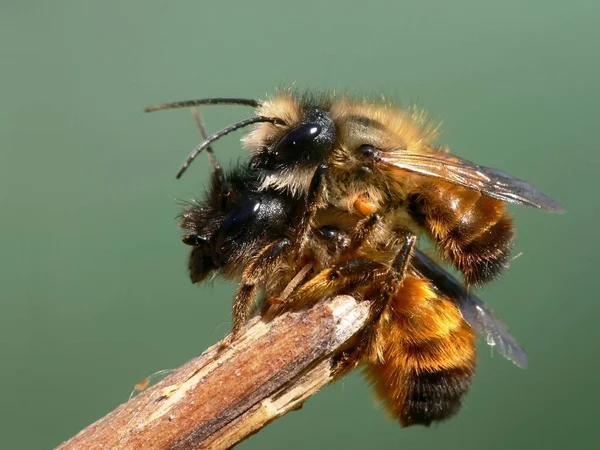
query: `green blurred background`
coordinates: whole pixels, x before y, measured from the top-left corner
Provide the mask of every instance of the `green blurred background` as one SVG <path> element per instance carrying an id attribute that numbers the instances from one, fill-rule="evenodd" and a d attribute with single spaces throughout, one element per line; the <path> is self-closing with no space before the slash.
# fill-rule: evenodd
<path id="1" fill-rule="evenodd" d="M 155 102 L 214 96 L 263 97 L 279 86 L 346 89 L 360 95 L 385 95 L 422 105 L 444 121 L 444 142 L 462 156 L 527 179 L 565 205 L 568 214 L 560 216 L 514 207 L 518 227 L 517 258 L 503 278 L 480 293 L 507 323 L 529 353 L 530 367 L 523 372 L 482 346 L 478 375 L 460 416 L 437 427 L 403 429 L 386 417 L 359 374 L 354 374 L 310 399 L 302 410 L 282 418 L 240 446 L 244 449 L 285 448 L 410 449 L 529 449 L 598 448 L 598 312 L 598 161 L 600 1 L 429 1 L 275 2 L 125 1 L 3 1 L 0 10 L 0 200 L 1 204 L 0 317 L 0 448 L 18 449 L 52 448 L 127 399 L 135 382 L 161 369 L 176 367 L 228 333 L 233 285 L 219 282 L 199 287 L 189 284 L 185 269 L 187 249 L 179 240 L 177 200 L 201 194 L 210 170 L 202 158 L 180 182 L 174 178 L 177 167 L 200 139 L 187 110 L 144 115 L 142 107 Z M 203 111 L 210 131 L 250 114 L 245 108 L 213 107 Z M 219 142 L 216 148 L 224 163 L 245 156 L 235 135 Z"/>

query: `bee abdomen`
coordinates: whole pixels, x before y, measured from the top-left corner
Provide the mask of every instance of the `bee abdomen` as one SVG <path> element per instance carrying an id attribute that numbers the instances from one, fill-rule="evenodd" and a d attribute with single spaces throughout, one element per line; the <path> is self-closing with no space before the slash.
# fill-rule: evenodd
<path id="1" fill-rule="evenodd" d="M 399 419 L 402 426 L 421 425 L 429 426 L 431 423 L 441 421 L 449 418 L 458 412 L 461 406 L 462 397 L 468 392 L 474 373 L 473 367 L 458 367 L 453 369 L 424 373 L 419 375 L 415 374 L 409 375 L 405 382 L 408 394 L 401 411 Z"/>
<path id="2" fill-rule="evenodd" d="M 422 226 L 436 243 L 441 256 L 463 273 L 467 284 L 482 284 L 494 279 L 503 271 L 510 256 L 514 233 L 511 215 L 505 210 L 503 202 L 489 197 L 483 196 L 477 192 L 442 183 L 425 185 L 419 193 L 410 194 L 407 198 L 408 212 L 417 225 Z"/>
<path id="3" fill-rule="evenodd" d="M 462 399 L 468 390 L 474 374 L 476 353 L 475 346 L 475 336 L 472 329 L 463 319 L 454 302 L 438 295 L 427 281 L 410 275 L 403 282 L 402 286 L 384 314 L 371 348 L 371 356 L 366 368 L 367 375 L 373 381 L 376 392 L 384 400 L 388 410 L 404 426 L 419 424 L 426 425 L 449 418 L 460 409 Z"/>
<path id="4" fill-rule="evenodd" d="M 454 335 L 434 344 L 435 347 L 444 346 L 456 357 L 435 360 L 433 355 L 427 355 L 427 346 L 434 343 L 430 341 L 420 350 L 413 344 L 410 349 L 400 343 L 389 343 L 381 352 L 382 360 L 369 363 L 366 369 L 368 376 L 374 383 L 376 392 L 384 401 L 389 412 L 400 421 L 401 426 L 422 425 L 428 426 L 435 422 L 442 421 L 451 417 L 459 411 L 464 395 L 468 392 L 475 370 L 475 344 L 473 335 L 467 331 L 470 344 L 464 347 L 462 343 L 458 345 L 453 341 Z M 422 370 L 417 369 L 423 359 L 430 359 L 429 368 Z"/>
<path id="5" fill-rule="evenodd" d="M 461 242 L 460 238 L 455 239 L 451 236 L 443 241 L 442 246 L 445 250 L 445 256 L 464 274 L 465 280 L 468 284 L 482 284 L 490 281 L 499 276 L 506 267 L 511 254 L 514 232 L 512 219 L 506 210 L 501 217 L 486 230 L 468 242 Z"/>

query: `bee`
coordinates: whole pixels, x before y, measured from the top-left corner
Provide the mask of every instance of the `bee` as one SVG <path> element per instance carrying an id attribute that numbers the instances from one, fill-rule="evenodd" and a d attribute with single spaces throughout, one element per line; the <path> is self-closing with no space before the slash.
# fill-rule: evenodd
<path id="1" fill-rule="evenodd" d="M 186 231 L 181 241 L 192 247 L 188 262 L 189 275 L 193 283 L 202 282 L 212 274 L 217 274 L 227 279 L 239 282 L 232 311 L 232 339 L 234 339 L 248 318 L 254 301 L 262 289 L 271 304 L 284 304 L 294 291 L 303 281 L 328 267 L 360 247 L 379 217 L 373 216 L 365 219 L 350 216 L 343 211 L 323 210 L 308 219 L 309 206 L 306 199 L 297 199 L 286 193 L 272 189 L 260 190 L 260 174 L 254 169 L 238 164 L 228 172 L 217 170 L 213 171 L 210 188 L 205 197 L 187 203 L 181 215 L 180 226 Z M 367 261 L 361 266 L 352 268 L 356 273 L 355 282 L 367 282 L 371 272 L 365 272 L 364 278 L 360 273 L 360 267 L 368 268 L 376 263 Z M 339 232 L 339 226 L 344 226 L 348 232 L 344 234 Z M 296 300 L 296 307 L 307 305 Z"/>
<path id="2" fill-rule="evenodd" d="M 475 334 L 479 333 L 504 356 L 522 368 L 526 363 L 525 353 L 503 324 L 486 305 L 417 248 L 413 234 L 394 229 L 395 220 L 386 221 L 385 217 L 375 213 L 366 219 L 330 209 L 319 210 L 312 219 L 308 241 L 301 256 L 294 252 L 300 234 L 297 228 L 306 203 L 280 191 L 257 190 L 260 180 L 255 169 L 237 165 L 223 177 L 229 195 L 219 195 L 214 179 L 206 199 L 188 204 L 182 216 L 182 225 L 190 234 L 184 235 L 184 242 L 192 247 L 189 264 L 192 281 L 199 282 L 213 271 L 240 282 L 233 308 L 233 334 L 237 333 L 245 321 L 258 288 L 262 289 L 264 305 L 278 307 L 283 300 L 284 307 L 297 309 L 307 307 L 323 298 L 340 294 L 348 294 L 373 304 L 370 323 L 364 330 L 364 340 L 347 352 L 356 356 L 339 373 L 344 374 L 357 365 L 362 364 L 378 395 L 402 426 L 426 425 L 449 418 L 459 410 L 464 395 L 468 392 L 475 370 Z M 222 203 L 215 202 L 215 198 L 228 199 Z"/>
<path id="3" fill-rule="evenodd" d="M 238 122 L 205 139 L 189 156 L 177 174 L 179 178 L 202 150 L 223 136 L 246 126 L 255 126 L 243 139 L 243 144 L 251 152 L 251 166 L 261 172 L 261 190 L 284 190 L 297 198 L 308 193 L 317 167 L 323 167 L 317 204 L 328 205 L 365 216 L 387 208 L 401 206 L 406 213 L 399 219 L 406 228 L 423 233 L 433 241 L 441 257 L 462 273 L 467 285 L 480 285 L 497 277 L 507 265 L 510 258 L 514 233 L 513 219 L 506 209 L 506 203 L 517 203 L 552 212 L 564 212 L 562 207 L 528 183 L 496 169 L 484 167 L 450 153 L 448 148 L 433 144 L 438 137 L 438 128 L 417 108 L 401 108 L 387 103 L 353 99 L 347 96 L 298 94 L 285 89 L 266 101 L 221 98 L 186 101 L 150 106 L 147 111 L 202 105 L 237 104 L 255 108 L 256 116 Z"/>
<path id="4" fill-rule="evenodd" d="M 497 348 L 500 354 L 520 367 L 526 367 L 527 361 L 526 353 L 508 331 L 506 327 L 482 301 L 423 252 L 414 246 L 414 236 L 409 234 L 402 238 L 394 230 L 394 219 L 387 222 L 383 217 L 351 259 L 344 260 L 322 271 L 297 289 L 290 300 L 293 305 L 309 304 L 322 298 L 344 293 L 372 303 L 372 319 L 355 351 L 358 355 L 346 362 L 341 374 L 345 373 L 361 363 L 378 396 L 384 403 L 392 417 L 397 418 L 403 427 L 414 425 L 429 425 L 449 418 L 458 412 L 474 376 L 476 365 L 476 334 L 483 336 L 488 344 Z M 342 234 L 348 232 L 341 227 L 336 232 Z"/>
<path id="5" fill-rule="evenodd" d="M 285 271 L 285 263 L 294 252 L 297 240 L 296 233 L 303 210 L 303 202 L 272 190 L 259 191 L 260 180 L 255 170 L 240 165 L 235 167 L 222 177 L 215 172 L 212 178 L 211 187 L 206 198 L 188 203 L 181 216 L 181 227 L 187 231 L 182 241 L 192 247 L 188 264 L 191 281 L 196 284 L 206 279 L 210 274 L 217 273 L 226 279 L 239 281 L 240 285 L 235 295 L 233 310 L 233 335 L 237 334 L 247 319 L 259 290 L 264 286 L 272 293 L 284 281 L 280 274 Z"/>
<path id="6" fill-rule="evenodd" d="M 371 328 L 365 331 L 366 343 L 354 361 L 347 362 L 342 375 L 361 363 L 377 395 L 383 402 L 391 416 L 399 421 L 402 426 L 423 425 L 427 426 L 450 418 L 460 410 L 464 396 L 468 393 L 476 368 L 476 334 L 483 336 L 488 344 L 498 349 L 499 353 L 522 369 L 527 365 L 526 353 L 508 331 L 506 327 L 483 302 L 420 250 L 414 247 L 409 264 L 402 276 L 400 271 L 392 270 L 383 265 L 372 267 L 378 273 L 370 277 L 362 273 L 363 279 L 369 278 L 372 284 L 355 290 L 351 295 L 371 301 L 379 309 L 378 319 Z M 340 277 L 340 269 L 335 266 L 320 273 L 301 287 L 296 294 L 300 297 L 324 294 L 334 294 L 337 290 L 332 288 L 332 283 Z"/>
<path id="7" fill-rule="evenodd" d="M 296 286 L 309 276 L 323 269 L 337 260 L 342 252 L 359 246 L 366 229 L 371 225 L 372 219 L 360 221 L 351 219 L 347 226 L 355 229 L 355 234 L 341 239 L 323 217 L 319 219 L 323 226 L 314 225 L 315 203 L 315 192 L 319 189 L 320 171 L 316 170 L 315 181 L 308 195 L 299 200 L 286 192 L 261 187 L 261 172 L 251 167 L 238 164 L 225 173 L 214 156 L 213 150 L 209 147 L 208 151 L 212 165 L 211 185 L 204 198 L 187 202 L 181 216 L 180 227 L 187 231 L 181 240 L 192 248 L 188 262 L 189 273 L 192 283 L 198 283 L 215 273 L 227 279 L 239 282 L 232 311 L 233 320 L 232 339 L 236 336 L 248 317 L 260 289 L 270 294 L 271 300 L 283 303 Z M 197 110 L 195 114 L 196 123 L 202 135 L 207 135 Z M 329 210 L 324 216 L 336 215 Z"/>
<path id="8" fill-rule="evenodd" d="M 249 166 L 238 166 L 226 174 L 214 163 L 211 188 L 205 199 L 189 203 L 182 215 L 181 226 L 189 232 L 182 240 L 192 247 L 189 266 L 192 282 L 200 282 L 214 270 L 230 279 L 241 280 L 234 303 L 234 334 L 239 331 L 259 290 L 263 290 L 267 304 L 283 302 L 289 307 L 304 307 L 327 296 L 345 293 L 373 302 L 372 320 L 354 363 L 364 363 L 370 380 L 390 411 L 404 426 L 442 421 L 457 412 L 475 372 L 475 333 L 480 334 L 506 358 L 523 367 L 526 363 L 525 352 L 484 303 L 415 246 L 414 230 L 423 232 L 433 240 L 441 257 L 463 273 L 467 285 L 484 283 L 499 274 L 509 257 L 514 225 L 503 204 L 513 202 L 558 212 L 563 208 L 525 182 L 459 158 L 432 144 L 435 134 L 421 113 L 367 102 L 331 97 L 313 98 L 285 92 L 266 102 L 242 99 L 208 99 L 153 106 L 148 111 L 206 104 L 239 104 L 257 108 L 257 116 L 241 121 L 203 140 L 180 169 L 178 178 L 202 150 L 223 136 L 251 124 L 256 127 L 243 141 L 252 153 Z"/>

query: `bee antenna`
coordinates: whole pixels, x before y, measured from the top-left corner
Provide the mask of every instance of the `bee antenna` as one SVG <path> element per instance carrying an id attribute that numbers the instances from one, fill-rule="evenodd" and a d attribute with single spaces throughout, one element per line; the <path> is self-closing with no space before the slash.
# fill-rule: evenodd
<path id="1" fill-rule="evenodd" d="M 192 151 L 179 170 L 176 176 L 177 179 L 179 179 L 196 157 L 200 154 L 202 150 L 210 146 L 210 144 L 216 141 L 222 137 L 232 132 L 244 127 L 257 123 L 263 123 L 265 122 L 277 125 L 285 125 L 285 122 L 280 119 L 273 117 L 258 116 L 240 121 L 228 127 L 221 130 L 207 138 Z"/>
<path id="2" fill-rule="evenodd" d="M 253 99 L 233 98 L 208 98 L 206 99 L 200 99 L 180 101 L 148 106 L 143 110 L 146 112 L 152 112 L 156 111 L 174 109 L 192 107 L 203 105 L 240 105 L 254 107 L 262 106 L 262 102 Z"/>
<path id="3" fill-rule="evenodd" d="M 204 122 L 197 107 L 191 109 L 196 125 L 200 133 L 202 140 L 208 139 L 208 136 Z M 221 170 L 220 166 L 214 154 L 214 152 L 211 146 L 205 148 L 214 171 L 220 172 Z"/>

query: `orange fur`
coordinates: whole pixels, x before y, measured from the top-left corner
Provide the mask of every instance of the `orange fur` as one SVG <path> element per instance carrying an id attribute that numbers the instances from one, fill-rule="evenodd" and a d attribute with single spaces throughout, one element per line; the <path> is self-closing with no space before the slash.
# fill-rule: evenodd
<path id="1" fill-rule="evenodd" d="M 475 367 L 475 337 L 471 328 L 463 319 L 454 302 L 437 294 L 429 282 L 416 276 L 407 276 L 398 292 L 390 302 L 383 314 L 371 343 L 368 361 L 366 367 L 366 374 L 373 383 L 378 396 L 383 400 L 390 413 L 405 425 L 442 420 L 457 411 L 462 396 L 466 392 Z M 415 398 L 427 405 L 439 405 L 439 411 L 433 407 L 421 417 L 419 413 L 421 407 Z M 427 398 L 426 392 L 432 393 Z"/>
<path id="2" fill-rule="evenodd" d="M 419 208 L 408 220 L 398 224 L 416 232 L 422 227 L 436 245 L 443 258 L 465 274 L 465 280 L 470 284 L 484 283 L 498 275 L 505 267 L 509 259 L 513 234 L 512 220 L 502 201 L 482 195 L 478 190 L 466 188 L 438 178 L 422 175 L 399 169 L 394 165 L 379 164 L 364 157 L 357 149 L 366 145 L 402 160 L 402 153 L 433 156 L 449 162 L 460 163 L 445 147 L 434 146 L 434 142 L 439 136 L 439 125 L 429 119 L 425 113 L 415 107 L 402 108 L 389 102 L 354 99 L 348 96 L 323 95 L 318 97 L 303 96 L 286 89 L 266 101 L 257 109 L 257 114 L 279 118 L 285 122 L 284 127 L 262 122 L 244 139 L 244 144 L 253 154 L 275 145 L 286 133 L 302 123 L 306 111 L 311 107 L 317 107 L 327 111 L 335 125 L 336 140 L 330 152 L 323 160 L 329 166 L 323 195 L 325 203 L 353 214 L 366 215 L 402 205 L 409 209 L 415 207 L 415 199 Z M 298 196 L 306 194 L 314 168 L 284 169 L 278 171 L 265 173 L 261 188 L 285 189 Z"/>
<path id="3" fill-rule="evenodd" d="M 431 120 L 424 111 L 414 106 L 407 108 L 402 108 L 392 103 L 383 103 L 379 101 L 365 100 L 356 100 L 349 97 L 339 97 L 332 102 L 331 111 L 332 116 L 339 130 L 341 144 L 349 149 L 353 149 L 363 144 L 368 143 L 383 149 L 402 149 L 414 152 L 427 151 L 428 147 L 439 137 L 439 124 Z M 380 130 L 346 120 L 351 116 L 358 116 L 365 117 L 383 126 Z"/>
<path id="4" fill-rule="evenodd" d="M 412 217 L 430 236 L 436 243 L 442 257 L 463 272 L 468 283 L 478 283 L 488 281 L 494 277 L 504 268 L 509 256 L 514 233 L 512 219 L 503 202 L 489 197 L 483 196 L 477 192 L 447 183 L 426 181 L 407 196 Z"/>

